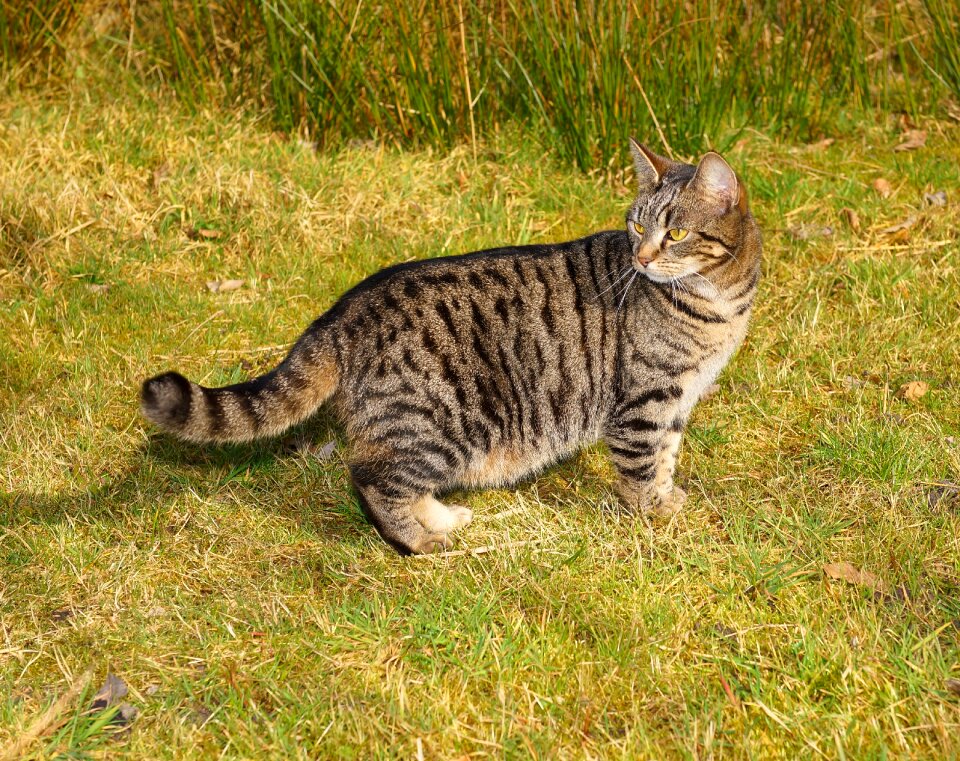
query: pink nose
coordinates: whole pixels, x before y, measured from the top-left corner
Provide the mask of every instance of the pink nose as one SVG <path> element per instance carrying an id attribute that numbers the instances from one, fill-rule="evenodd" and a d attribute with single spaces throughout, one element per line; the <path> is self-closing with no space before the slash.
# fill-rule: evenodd
<path id="1" fill-rule="evenodd" d="M 642 257 L 638 257 L 638 260 L 639 264 L 645 268 L 649 265 L 652 260 L 650 258 Z"/>

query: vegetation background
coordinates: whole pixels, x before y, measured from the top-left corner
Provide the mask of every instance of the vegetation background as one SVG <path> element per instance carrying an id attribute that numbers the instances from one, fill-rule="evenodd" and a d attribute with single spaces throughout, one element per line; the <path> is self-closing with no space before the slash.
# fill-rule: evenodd
<path id="1" fill-rule="evenodd" d="M 960 756 L 960 351 L 957 194 L 960 189 L 960 9 L 948 0 L 821 2 L 381 2 L 0 0 L 0 757 L 320 757 L 955 758 Z M 625 140 L 631 134 L 680 159 L 719 148 L 743 174 L 768 242 L 765 276 L 751 337 L 694 417 L 680 466 L 691 503 L 667 524 L 626 518 L 613 509 L 610 466 L 599 446 L 515 489 L 460 495 L 477 515 L 451 554 L 402 560 L 381 544 L 361 515 L 344 473 L 340 430 L 324 415 L 281 441 L 209 450 L 178 444 L 145 427 L 136 413 L 136 390 L 143 377 L 172 366 L 209 385 L 230 382 L 270 368 L 305 325 L 349 286 L 388 263 L 506 244 L 560 240 L 619 225 L 632 192 Z"/>

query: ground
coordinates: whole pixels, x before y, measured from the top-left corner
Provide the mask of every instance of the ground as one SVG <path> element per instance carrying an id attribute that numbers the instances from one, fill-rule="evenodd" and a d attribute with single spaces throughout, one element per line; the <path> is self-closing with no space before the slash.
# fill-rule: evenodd
<path id="1" fill-rule="evenodd" d="M 350 285 L 389 263 L 504 244 L 563 240 L 620 225 L 631 194 L 630 177 L 585 176 L 557 165 L 549 149 L 518 131 L 449 153 L 407 152 L 363 142 L 331 155 L 272 131 L 263 120 L 210 110 L 197 113 L 120 83 L 111 99 L 76 89 L 5 95 L 0 104 L 0 502 L 0 748 L 17 738 L 91 667 L 92 681 L 25 750 L 31 756 L 355 758 L 537 757 L 542 758 L 944 758 L 960 756 L 960 329 L 958 124 L 930 120 L 924 146 L 894 152 L 908 125 L 889 119 L 864 120 L 818 145 L 785 145 L 748 130 L 727 157 L 743 175 L 767 241 L 764 274 L 751 333 L 711 397 L 696 409 L 681 453 L 680 480 L 691 498 L 673 520 L 647 522 L 612 510 L 612 469 L 599 446 L 515 489 L 455 495 L 476 517 L 449 554 L 402 559 L 365 522 L 345 474 L 342 434 L 323 414 L 282 441 L 207 449 L 174 442 L 146 425 L 136 410 L 139 382 L 174 367 L 208 386 L 236 381 L 271 367 L 304 327 Z M 136 718 L 85 710 L 109 672 L 124 680 Z"/>

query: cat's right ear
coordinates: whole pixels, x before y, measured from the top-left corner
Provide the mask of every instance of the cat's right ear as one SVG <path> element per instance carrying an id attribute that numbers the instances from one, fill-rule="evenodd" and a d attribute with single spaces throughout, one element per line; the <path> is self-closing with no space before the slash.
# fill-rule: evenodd
<path id="1" fill-rule="evenodd" d="M 665 171 L 669 168 L 670 160 L 655 153 L 648 148 L 631 137 L 629 141 L 640 191 L 652 189 L 658 184 Z"/>

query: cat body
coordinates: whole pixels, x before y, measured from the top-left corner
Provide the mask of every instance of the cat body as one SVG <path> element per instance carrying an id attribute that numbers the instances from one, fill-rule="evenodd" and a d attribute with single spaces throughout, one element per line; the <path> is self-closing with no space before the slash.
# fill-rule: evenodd
<path id="1" fill-rule="evenodd" d="M 436 495 L 457 487 L 508 486 L 598 440 L 606 441 L 619 474 L 618 493 L 628 508 L 671 512 L 683 501 L 672 480 L 680 438 L 690 412 L 744 337 L 759 274 L 760 238 L 738 179 L 718 155 L 709 153 L 697 167 L 670 161 L 633 144 L 641 190 L 627 217 L 627 229 L 598 233 L 570 243 L 505 248 L 403 264 L 382 270 L 353 288 L 306 330 L 277 369 L 251 381 L 218 389 L 205 389 L 172 372 L 145 382 L 141 407 L 148 418 L 181 438 L 201 442 L 242 441 L 278 433 L 306 418 L 327 401 L 342 422 L 351 445 L 350 473 L 365 511 L 384 539 L 402 553 L 422 553 L 449 546 L 449 534 L 470 522 L 470 510 L 437 502 Z M 685 256 L 676 256 L 683 240 L 664 242 L 677 229 L 689 239 Z"/>

